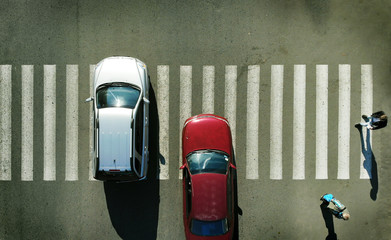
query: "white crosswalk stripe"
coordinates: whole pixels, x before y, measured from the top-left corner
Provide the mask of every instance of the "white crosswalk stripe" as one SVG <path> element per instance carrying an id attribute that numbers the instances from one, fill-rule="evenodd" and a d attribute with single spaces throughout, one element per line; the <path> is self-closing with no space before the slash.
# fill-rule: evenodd
<path id="1" fill-rule="evenodd" d="M 180 66 L 180 95 L 179 118 L 179 128 L 180 126 L 179 135 L 179 166 L 183 165 L 182 164 L 182 131 L 183 125 L 187 118 L 191 117 L 192 113 L 192 66 Z M 182 179 L 182 170 L 179 170 L 179 179 Z"/>
<path id="2" fill-rule="evenodd" d="M 328 165 L 327 161 L 328 153 L 328 65 L 317 65 L 316 68 L 316 175 L 315 179 L 328 179 Z"/>
<path id="3" fill-rule="evenodd" d="M 270 179 L 278 180 L 282 179 L 282 141 L 283 135 L 282 131 L 283 127 L 283 99 L 284 65 L 273 65 L 271 69 L 271 104 L 270 109 L 273 109 L 270 112 Z"/>
<path id="4" fill-rule="evenodd" d="M 293 117 L 293 143 L 294 141 L 293 150 L 293 179 L 305 179 L 305 120 L 306 112 L 305 114 L 306 100 L 306 65 L 294 65 L 294 93 L 293 110 L 294 108 Z"/>
<path id="5" fill-rule="evenodd" d="M 259 137 L 260 122 L 266 119 L 259 119 L 261 91 L 270 91 L 270 165 L 269 178 L 273 180 L 283 180 L 283 134 L 284 84 L 285 80 L 284 65 L 271 65 L 270 89 L 262 89 L 261 82 L 265 82 L 261 77 L 262 68 L 258 65 L 250 65 L 247 69 L 246 100 L 247 105 L 246 122 L 246 138 L 245 161 L 246 179 L 259 179 L 259 163 L 264 160 L 259 155 L 260 139 L 268 141 L 268 139 Z M 167 180 L 176 175 L 170 175 L 169 155 L 170 151 L 170 121 L 176 120 L 170 118 L 170 82 L 170 71 L 179 71 L 179 166 L 182 162 L 181 142 L 183 123 L 187 118 L 192 116 L 192 66 L 185 65 L 172 69 L 167 65 L 157 65 L 157 100 L 159 119 L 159 139 L 160 153 L 164 160 L 160 167 L 159 180 Z M 335 140 L 338 144 L 337 179 L 349 179 L 351 170 L 359 166 L 359 179 L 370 179 L 370 167 L 364 165 L 364 158 L 361 153 L 359 162 L 350 159 L 351 77 L 351 66 L 347 64 L 338 65 L 338 117 L 333 118 L 338 122 L 338 133 Z M 292 153 L 292 180 L 306 180 L 306 142 L 313 140 L 306 138 L 306 92 L 310 91 L 306 86 L 308 69 L 306 65 L 293 65 L 293 99 L 291 99 L 293 112 Z M 65 139 L 65 181 L 79 181 L 79 176 L 79 118 L 79 83 L 79 65 L 66 65 Z M 40 169 L 33 169 L 34 159 L 34 120 L 34 93 L 34 65 L 22 65 L 20 69 L 21 73 L 21 151 L 20 168 L 22 181 L 39 180 L 34 178 L 34 172 Z M 43 65 L 43 181 L 56 181 L 56 86 L 57 76 L 56 65 Z M 315 142 L 316 148 L 315 179 L 328 179 L 328 111 L 329 65 L 316 65 L 316 132 Z M 11 167 L 13 163 L 12 152 L 12 65 L 0 65 L 0 107 L 1 111 L 0 124 L 0 181 L 12 181 Z M 225 68 L 225 78 L 224 115 L 230 123 L 234 147 L 236 147 L 236 134 L 238 66 L 228 64 Z M 202 69 L 202 113 L 215 113 L 215 66 L 205 65 Z M 361 65 L 361 112 L 366 115 L 373 112 L 373 73 L 372 64 Z M 92 172 L 93 146 L 93 114 L 91 106 L 89 113 L 90 145 L 89 180 L 93 181 Z M 89 65 L 89 78 L 90 95 L 92 96 L 94 65 Z M 179 180 L 183 172 L 179 171 Z M 365 139 L 366 131 L 362 131 Z"/>
<path id="6" fill-rule="evenodd" d="M 224 114 L 230 125 L 234 150 L 236 150 L 236 119 L 237 97 L 237 66 L 231 65 L 225 67 L 225 95 Z"/>
<path id="7" fill-rule="evenodd" d="M 22 133 L 21 156 L 21 181 L 33 181 L 33 134 L 34 126 L 33 121 L 34 105 L 33 101 L 34 79 L 34 65 L 23 65 L 21 70 L 22 72 L 22 128 L 21 135 Z"/>
<path id="8" fill-rule="evenodd" d="M 43 128 L 44 126 L 44 175 L 43 179 L 46 181 L 52 181 L 56 180 L 56 65 L 44 65 L 44 120 L 43 118 L 44 123 Z"/>
<path id="9" fill-rule="evenodd" d="M 78 181 L 78 120 L 78 102 L 79 104 L 78 95 L 78 80 L 79 74 L 78 69 L 78 65 L 67 65 L 66 70 L 66 156 L 65 158 L 66 162 L 65 181 Z"/>
<path id="10" fill-rule="evenodd" d="M 208 113 L 213 114 L 214 112 L 214 92 L 215 72 L 215 67 L 213 66 L 203 66 L 203 80 L 202 109 L 202 113 Z"/>
<path id="11" fill-rule="evenodd" d="M 338 127 L 338 168 L 337 179 L 349 179 L 350 174 L 349 170 L 350 146 L 350 109 L 351 87 L 351 78 L 350 65 L 344 64 L 339 66 L 339 104 Z"/>
<path id="12" fill-rule="evenodd" d="M 11 142 L 12 138 L 11 123 L 11 115 L 12 93 L 12 86 L 11 79 L 12 65 L 2 65 L 0 68 L 0 109 L 1 113 L 0 120 L 0 166 L 0 180 L 4 180 L 6 181 L 11 180 Z"/>
<path id="13" fill-rule="evenodd" d="M 92 181 L 96 181 L 93 177 L 93 168 L 94 148 L 94 135 L 93 137 L 94 131 L 94 114 L 92 108 L 94 106 L 90 106 L 89 117 L 90 121 L 89 128 L 89 147 L 89 174 L 89 180 Z M 90 65 L 89 68 L 89 81 L 90 97 L 93 97 L 94 74 L 94 73 L 96 65 Z"/>
<path id="14" fill-rule="evenodd" d="M 248 66 L 247 94 L 247 120 L 246 157 L 246 179 L 258 179 L 258 162 L 259 158 L 258 156 L 258 152 L 259 118 L 259 99 L 260 77 L 260 66 L 256 65 Z"/>
<path id="15" fill-rule="evenodd" d="M 361 68 L 361 113 L 366 114 L 371 114 L 373 111 L 373 80 L 372 65 L 362 65 Z M 369 154 L 366 156 L 369 164 L 364 167 L 364 161 L 365 159 L 364 154 L 361 154 L 360 169 L 360 179 L 368 179 L 372 177 L 368 174 L 372 172 L 372 164 L 371 160 L 373 160 L 372 157 L 371 149 L 366 149 L 372 146 L 372 136 L 370 133 L 369 138 L 369 143 L 364 146 L 366 150 Z M 362 131 L 363 135 L 363 139 L 367 140 L 367 131 Z"/>
<path id="16" fill-rule="evenodd" d="M 169 114 L 169 66 L 165 65 L 161 65 L 157 67 L 157 99 L 159 119 L 159 144 L 160 154 L 164 159 L 164 163 L 160 165 L 160 172 L 159 179 L 164 180 L 169 179 L 169 119 L 170 121 Z"/>

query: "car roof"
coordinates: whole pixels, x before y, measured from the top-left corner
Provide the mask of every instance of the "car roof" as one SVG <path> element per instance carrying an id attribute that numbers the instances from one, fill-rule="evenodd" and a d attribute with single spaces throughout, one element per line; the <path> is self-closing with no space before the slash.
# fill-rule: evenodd
<path id="1" fill-rule="evenodd" d="M 226 218 L 227 216 L 227 175 L 222 174 L 210 173 L 205 173 L 201 174 L 192 175 L 192 207 L 191 214 L 193 218 L 204 221 L 214 221 Z"/>
<path id="2" fill-rule="evenodd" d="M 145 67 L 145 64 L 139 60 L 135 58 L 127 57 L 110 57 L 104 59 L 97 64 L 95 72 L 95 88 L 103 84 L 113 82 L 122 82 L 131 84 L 137 86 L 142 89 L 142 82 L 141 78 L 143 73 L 140 70 L 138 64 Z"/>
<path id="3" fill-rule="evenodd" d="M 225 118 L 216 115 L 210 114 L 202 114 L 190 118 L 185 122 L 184 126 L 182 139 L 183 143 L 183 152 L 184 156 L 194 151 L 199 150 L 210 149 L 219 150 L 224 152 L 231 156 L 232 146 L 232 141 L 230 128 L 228 122 Z"/>
<path id="4" fill-rule="evenodd" d="M 133 111 L 132 109 L 111 107 L 113 108 L 104 108 L 100 109 L 99 114 L 99 170 L 107 171 L 113 169 L 123 171 L 128 171 L 132 170 L 130 159 L 132 156 L 132 130 L 131 126 Z"/>

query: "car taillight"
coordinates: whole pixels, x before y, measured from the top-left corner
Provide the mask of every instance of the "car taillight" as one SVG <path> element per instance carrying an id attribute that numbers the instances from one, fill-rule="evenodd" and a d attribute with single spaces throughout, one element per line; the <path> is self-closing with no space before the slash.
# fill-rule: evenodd
<path id="1" fill-rule="evenodd" d="M 121 170 L 117 169 L 109 169 L 109 172 L 119 172 Z"/>

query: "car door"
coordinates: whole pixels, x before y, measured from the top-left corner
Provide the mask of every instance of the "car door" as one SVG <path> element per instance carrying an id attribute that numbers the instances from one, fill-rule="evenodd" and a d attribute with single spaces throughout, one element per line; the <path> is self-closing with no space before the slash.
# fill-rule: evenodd
<path id="1" fill-rule="evenodd" d="M 147 70 L 145 70 L 144 75 L 145 79 L 143 87 L 143 97 L 142 101 L 143 105 L 143 111 L 144 115 L 143 118 L 144 123 L 143 130 L 143 160 L 144 166 L 143 170 L 145 176 L 147 173 L 147 166 L 149 158 L 149 125 L 150 121 L 149 112 L 149 104 L 150 106 L 149 94 L 150 78 L 148 74 Z"/>
<path id="2" fill-rule="evenodd" d="M 143 98 L 145 99 L 142 99 L 143 109 L 143 150 L 142 155 L 144 167 L 143 165 L 143 174 L 146 175 L 147 173 L 147 166 L 149 158 L 149 112 L 149 107 L 150 103 L 148 99 L 147 98 Z"/>
<path id="3" fill-rule="evenodd" d="M 144 166 L 143 166 L 144 144 L 144 102 L 145 101 L 141 100 L 138 106 L 136 111 L 136 115 L 134 119 L 134 124 L 133 131 L 135 131 L 134 136 L 134 147 L 133 156 L 134 160 L 133 163 L 133 167 L 137 176 L 141 178 L 142 176 L 143 178 L 143 170 Z"/>
<path id="4" fill-rule="evenodd" d="M 190 227 L 190 218 L 192 207 L 192 191 L 191 176 L 187 166 L 183 165 L 185 166 L 181 167 L 183 170 L 183 197 L 183 218 L 185 227 L 185 231 L 188 231 Z"/>

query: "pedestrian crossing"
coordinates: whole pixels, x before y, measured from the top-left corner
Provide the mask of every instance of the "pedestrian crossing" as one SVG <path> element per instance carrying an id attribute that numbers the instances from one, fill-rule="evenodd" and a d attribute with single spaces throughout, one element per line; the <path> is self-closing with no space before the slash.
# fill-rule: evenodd
<path id="1" fill-rule="evenodd" d="M 22 65 L 20 69 L 21 73 L 21 139 L 20 181 L 34 181 L 34 171 L 43 171 L 42 181 L 56 181 L 56 147 L 56 113 L 56 101 L 61 101 L 56 97 L 57 65 L 43 65 L 43 170 L 34 168 L 34 126 L 34 85 L 34 65 Z M 159 140 L 160 154 L 164 160 L 160 166 L 159 180 L 166 180 L 173 178 L 181 179 L 182 173 L 169 165 L 181 165 L 181 146 L 182 124 L 179 124 L 178 147 L 170 146 L 172 135 L 169 122 L 174 120 L 169 114 L 175 109 L 170 109 L 170 97 L 172 84 L 170 78 L 173 72 L 179 72 L 179 101 L 177 106 L 179 111 L 179 122 L 183 123 L 187 118 L 192 116 L 192 99 L 196 96 L 193 92 L 193 65 L 180 65 L 179 68 L 166 65 L 157 65 L 156 70 L 156 93 L 159 121 Z M 246 71 L 246 84 L 241 86 L 246 88 L 245 178 L 251 180 L 259 179 L 260 153 L 259 144 L 260 124 L 266 119 L 260 119 L 260 94 L 265 86 L 261 84 L 261 72 L 264 66 L 256 65 L 248 65 Z M 270 142 L 269 155 L 269 180 L 283 180 L 283 158 L 284 98 L 284 89 L 287 79 L 284 65 L 270 65 L 270 84 L 265 91 L 270 91 L 270 120 L 270 135 L 263 138 Z M 79 104 L 85 104 L 79 101 L 79 86 L 83 84 L 79 75 L 79 65 L 66 65 L 66 80 L 65 161 L 65 181 L 79 181 L 79 170 L 83 164 L 79 158 L 79 121 L 80 115 Z M 205 64 L 202 68 L 202 94 L 196 94 L 202 97 L 202 113 L 215 113 L 216 88 L 224 88 L 224 115 L 230 123 L 235 151 L 237 147 L 237 120 L 238 98 L 238 65 L 224 65 L 224 86 L 216 86 L 217 67 Z M 306 159 L 306 142 L 311 140 L 306 138 L 306 125 L 305 121 L 306 109 L 306 87 L 308 66 L 301 64 L 293 65 L 293 99 L 291 99 L 293 108 L 292 157 L 292 180 L 305 180 L 308 175 L 305 171 Z M 352 82 L 351 65 L 342 63 L 338 68 L 338 133 L 335 140 L 338 144 L 337 179 L 350 179 L 350 167 L 359 165 L 350 161 L 351 86 Z M 329 65 L 315 65 L 316 77 L 316 113 L 315 142 L 316 148 L 315 179 L 329 179 L 328 162 Z M 12 176 L 12 109 L 12 65 L 0 65 L 0 127 L 0 181 L 12 181 Z M 369 64 L 361 65 L 361 113 L 371 113 L 373 104 L 373 67 Z M 93 131 L 92 124 L 89 124 L 89 137 L 90 155 L 88 180 L 93 181 L 92 173 Z M 363 167 L 364 158 L 361 154 L 359 179 L 369 179 L 368 171 Z M 95 65 L 89 65 L 89 89 L 92 96 L 93 77 Z M 178 149 L 178 160 L 170 159 L 170 149 Z M 89 108 L 89 120 L 93 120 L 92 108 Z"/>

